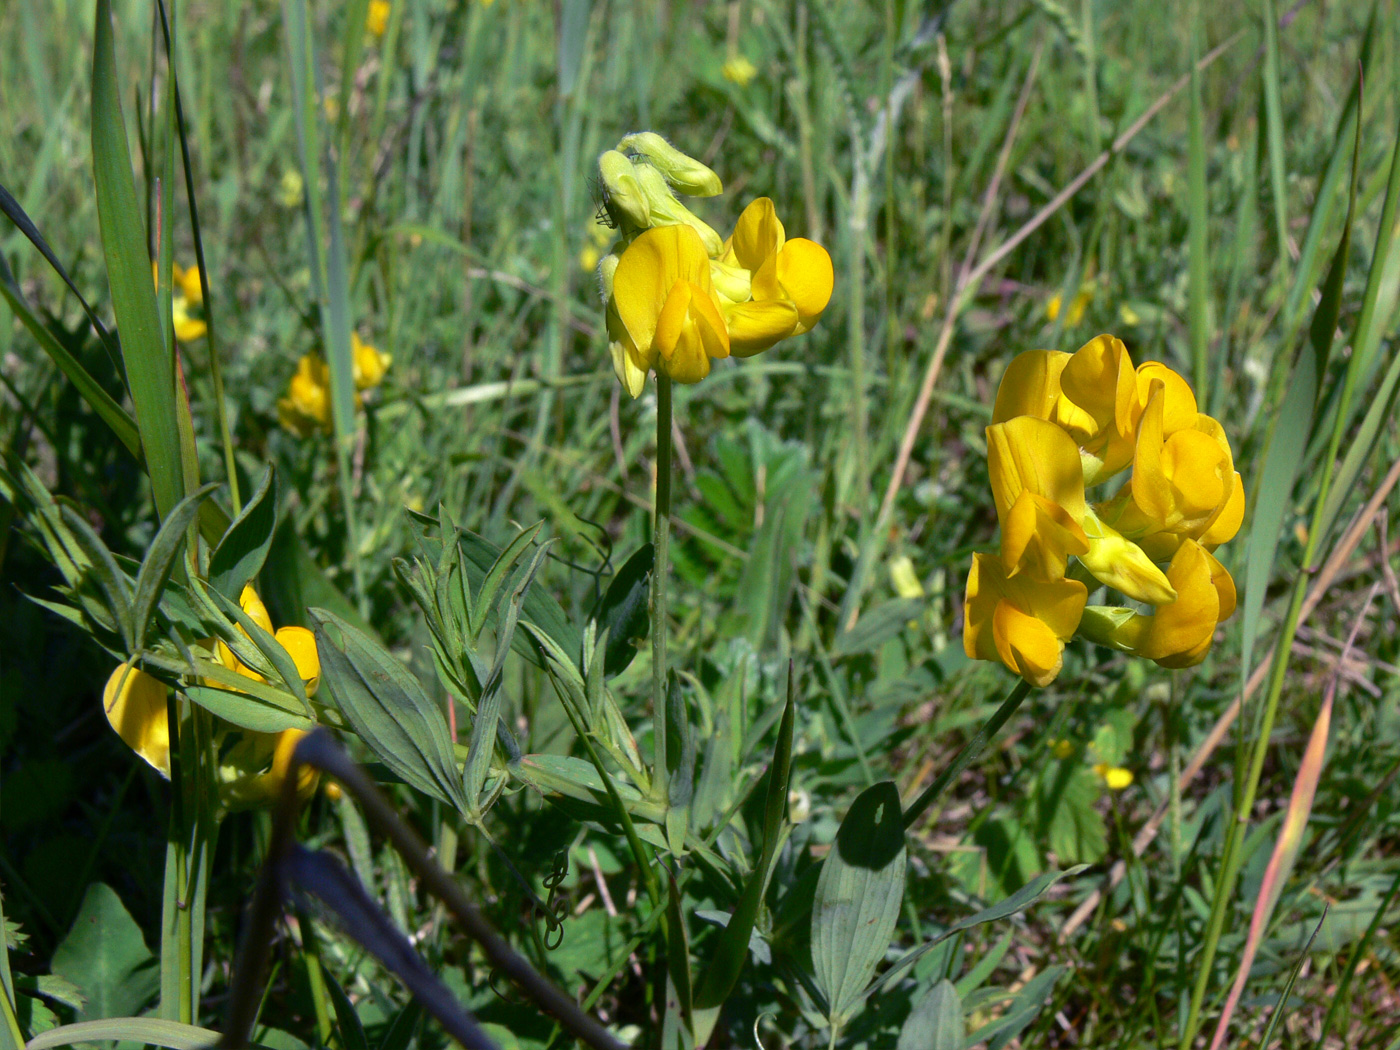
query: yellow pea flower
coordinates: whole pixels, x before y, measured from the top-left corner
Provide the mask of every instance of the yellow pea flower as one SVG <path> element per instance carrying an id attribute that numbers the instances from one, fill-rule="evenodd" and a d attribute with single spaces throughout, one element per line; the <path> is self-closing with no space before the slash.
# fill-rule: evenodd
<path id="1" fill-rule="evenodd" d="M 190 342 L 205 336 L 208 330 L 206 321 L 191 315 L 190 308 L 203 306 L 203 292 L 200 280 L 200 271 L 198 266 L 185 270 L 177 262 L 173 267 L 172 315 L 173 329 L 177 341 Z M 153 280 L 158 284 L 158 262 L 152 261 Z"/>
<path id="2" fill-rule="evenodd" d="M 1054 680 L 1062 666 L 1064 644 L 1075 634 L 1087 600 L 1087 588 L 1077 580 L 1036 581 L 1024 574 L 1008 577 L 999 558 L 977 552 L 968 578 L 964 609 L 964 647 L 969 658 L 999 661 L 1033 685 L 1044 687 Z"/>
<path id="3" fill-rule="evenodd" d="M 1094 287 L 1092 283 L 1085 283 L 1071 300 L 1065 319 L 1066 325 L 1073 326 L 1079 323 L 1083 316 L 1088 305 L 1092 302 L 1094 295 Z M 1057 291 L 1046 303 L 1046 315 L 1049 321 L 1054 322 L 1059 318 L 1062 308 L 1062 295 Z"/>
<path id="4" fill-rule="evenodd" d="M 293 626 L 282 627 L 274 632 L 265 604 L 251 585 L 245 585 L 240 595 L 240 608 L 253 622 L 273 636 L 290 655 L 309 697 L 313 696 L 319 687 L 321 669 L 313 633 L 305 628 Z M 219 640 L 216 644 L 216 654 L 221 663 L 230 670 L 257 681 L 264 681 L 263 676 L 245 665 L 223 642 Z"/>
<path id="5" fill-rule="evenodd" d="M 388 0 L 371 0 L 366 15 L 366 30 L 376 37 L 382 37 L 385 33 L 391 8 Z"/>
<path id="6" fill-rule="evenodd" d="M 362 391 L 378 386 L 382 381 L 392 360 L 392 356 L 377 349 L 361 340 L 357 332 L 352 332 L 352 356 L 353 378 L 356 389 Z"/>
<path id="7" fill-rule="evenodd" d="M 288 429 L 303 435 L 317 428 L 327 429 L 331 424 L 330 403 L 330 380 L 328 366 L 324 360 L 316 355 L 306 354 L 299 359 L 297 370 L 290 381 L 287 395 L 278 401 L 278 420 Z"/>
<path id="8" fill-rule="evenodd" d="M 1165 576 L 1143 551 L 1101 520 L 1085 502 L 1081 457 L 1070 434 L 1050 421 L 1028 416 L 1018 416 L 987 428 L 989 478 L 1002 532 L 1002 567 L 1009 577 L 1025 571 L 1038 580 L 1056 580 L 1064 577 L 1069 556 L 1074 555 L 1098 580 L 1139 600 L 1156 604 L 1176 597 Z"/>
<path id="9" fill-rule="evenodd" d="M 1187 408 L 1194 410 L 1195 402 L 1172 397 L 1168 384 L 1153 378 L 1149 399 L 1138 429 L 1131 481 L 1124 491 L 1106 504 L 1106 513 L 1121 532 L 1135 539 L 1152 557 L 1172 557 L 1182 539 L 1199 540 L 1212 548 L 1230 539 L 1238 529 L 1244 513 L 1243 479 L 1234 469 L 1231 451 L 1222 427 L 1211 417 L 1193 411 L 1187 422 Z"/>
<path id="10" fill-rule="evenodd" d="M 108 721 L 124 742 L 155 770 L 168 780 L 171 774 L 169 729 L 166 699 L 166 686 L 148 673 L 125 662 L 113 671 L 104 687 L 103 706 Z"/>
<path id="11" fill-rule="evenodd" d="M 1092 485 L 1124 469 L 1133 460 L 1133 435 L 1142 410 L 1138 379 L 1123 342 L 1112 335 L 1100 335 L 1072 354 L 1040 350 L 1021 353 L 1010 363 L 999 387 L 993 411 L 993 423 L 1024 415 L 1050 420 L 1068 432 L 1080 449 L 1085 486 Z"/>
<path id="12" fill-rule="evenodd" d="M 708 255 L 699 235 L 687 224 L 649 228 L 634 239 L 618 261 L 612 274 L 608 324 L 617 376 L 634 398 L 639 395 L 647 373 L 652 368 L 678 382 L 695 383 L 709 374 L 711 360 L 727 357 L 731 349 L 728 332 L 712 287 Z"/>
<path id="13" fill-rule="evenodd" d="M 218 772 L 221 802 L 229 809 L 239 809 L 275 802 L 290 767 L 291 759 L 297 743 L 307 734 L 303 730 L 290 729 L 275 733 L 244 732 L 243 736 L 222 758 Z M 313 794 L 319 781 L 319 771 L 309 766 L 301 766 L 297 776 L 297 794 L 304 801 Z"/>
<path id="14" fill-rule="evenodd" d="M 1134 777 L 1133 773 L 1126 768 L 1112 766 L 1104 762 L 1094 764 L 1093 771 L 1104 780 L 1106 786 L 1112 791 L 1120 791 L 1125 789 L 1133 783 Z"/>
<path id="15" fill-rule="evenodd" d="M 761 196 L 746 206 L 718 261 L 728 272 L 745 271 L 749 276 L 749 300 L 725 304 L 725 317 L 730 329 L 731 347 L 736 356 L 751 356 L 788 337 L 810 331 L 828 305 L 834 286 L 834 272 L 829 254 L 822 246 L 804 238 L 788 240 L 771 199 Z"/>
<path id="16" fill-rule="evenodd" d="M 1177 550 L 1166 574 L 1179 595 L 1175 601 L 1159 605 L 1151 615 L 1124 609 L 1095 607 L 1086 611 L 1080 631 L 1092 641 L 1153 660 L 1164 667 L 1177 668 L 1192 666 L 1202 661 L 1209 650 L 1217 624 L 1233 615 L 1236 603 L 1236 591 L 1230 574 L 1204 547 L 1192 540 L 1184 540 Z"/>
<path id="17" fill-rule="evenodd" d="M 736 55 L 727 60 L 722 67 L 722 74 L 724 78 L 740 88 L 746 87 L 757 74 L 757 68 L 746 56 Z"/>

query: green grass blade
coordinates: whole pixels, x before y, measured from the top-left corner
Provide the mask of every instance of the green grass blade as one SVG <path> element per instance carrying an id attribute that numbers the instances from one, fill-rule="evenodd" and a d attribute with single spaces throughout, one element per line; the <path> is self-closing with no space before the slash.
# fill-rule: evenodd
<path id="1" fill-rule="evenodd" d="M 91 120 L 94 173 L 100 230 L 125 368 L 158 514 L 163 518 L 185 494 L 177 418 L 174 364 L 162 338 L 142 220 L 135 189 L 125 123 L 120 104 L 112 25 L 110 0 L 96 0 Z"/>
<path id="2" fill-rule="evenodd" d="M 1266 120 L 1270 178 L 1280 277 L 1286 277 L 1289 256 L 1287 229 L 1286 164 L 1283 128 L 1283 114 L 1280 83 L 1280 60 L 1278 34 L 1278 18 L 1275 0 L 1262 0 L 1264 59 L 1262 73 Z"/>
<path id="3" fill-rule="evenodd" d="M 140 437 L 135 421 L 107 392 L 87 370 L 58 340 L 33 312 L 14 277 L 4 256 L 0 254 L 0 292 L 16 316 L 41 347 L 77 388 L 79 393 L 111 429 L 116 436 L 138 461 L 142 459 Z"/>
<path id="4" fill-rule="evenodd" d="M 1210 374 L 1208 360 L 1210 287 L 1209 280 L 1208 202 L 1206 178 L 1206 149 L 1200 72 L 1197 68 L 1197 17 L 1193 22 L 1192 32 L 1188 166 L 1189 247 L 1188 306 L 1191 356 L 1196 394 L 1201 403 L 1208 403 Z"/>

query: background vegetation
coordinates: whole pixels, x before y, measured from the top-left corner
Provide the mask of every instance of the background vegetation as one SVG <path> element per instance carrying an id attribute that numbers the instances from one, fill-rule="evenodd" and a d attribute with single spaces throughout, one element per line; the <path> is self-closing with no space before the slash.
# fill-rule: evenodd
<path id="1" fill-rule="evenodd" d="M 1264 936 L 1227 1042 L 1254 1046 L 1272 1016 L 1274 1046 L 1400 1046 L 1400 957 L 1386 915 L 1397 885 L 1400 790 L 1400 603 L 1385 526 L 1400 443 L 1392 405 L 1400 251 L 1390 250 L 1400 29 L 1395 3 L 1176 5 L 1108 2 L 662 3 L 393 0 L 382 36 L 364 30 L 367 3 L 310 4 L 304 53 L 288 46 L 297 3 L 181 3 L 173 34 L 227 421 L 245 501 L 270 462 L 280 477 L 283 524 L 259 584 L 277 625 L 307 623 L 310 604 L 367 622 L 441 704 L 425 623 L 393 565 L 420 552 L 409 509 L 450 518 L 500 546 L 537 520 L 554 542 L 534 581 L 579 626 L 650 528 L 655 398 L 618 396 L 596 291 L 595 158 L 629 130 L 654 129 L 717 170 L 727 187 L 703 214 L 725 230 L 752 196 L 772 196 L 791 233 L 825 243 L 837 265 L 835 298 L 814 332 L 678 390 L 671 664 L 693 675 L 692 708 L 703 741 L 734 711 L 735 785 L 751 785 L 772 753 L 790 659 L 796 686 L 788 840 L 773 882 L 791 888 L 823 857 L 858 791 L 889 778 L 909 802 L 997 708 L 1011 683 L 1003 667 L 968 663 L 961 646 L 962 590 L 971 552 L 994 534 L 982 434 L 1004 364 L 1028 347 L 1071 350 L 1103 330 L 1182 372 L 1229 434 L 1252 509 L 1225 562 L 1261 609 L 1251 657 L 1236 615 L 1202 666 L 1177 673 L 1074 642 L 1057 683 L 1038 692 L 907 836 L 909 880 L 894 947 L 905 950 L 1049 872 L 1087 863 L 1025 912 L 949 939 L 839 1034 L 841 1046 L 893 1046 L 915 1002 L 944 975 L 958 986 L 966 1038 L 1023 1046 L 1169 1046 L 1182 1040 L 1236 797 L 1236 751 L 1257 733 L 1258 686 L 1243 725 L 1210 735 L 1285 625 L 1297 578 L 1318 582 L 1291 647 L 1261 779 L 1203 1000 L 1209 1034 L 1240 960 L 1268 859 L 1329 679 L 1340 673 L 1329 748 L 1300 854 Z M 170 789 L 108 729 L 98 699 L 114 659 L 38 603 L 60 582 L 22 505 L 0 502 L 0 883 L 21 1032 L 146 1010 L 155 996 Z M 595 1013 L 641 1046 L 658 1033 L 657 944 L 633 939 L 651 910 L 624 838 L 512 784 L 476 831 L 423 792 L 393 784 L 395 804 L 439 847 L 470 896 L 535 966 L 580 998 L 599 986 Z M 93 5 L 57 0 L 0 8 L 0 179 L 102 319 L 113 317 L 93 176 Z M 0 426 L 6 455 L 71 503 L 114 553 L 140 560 L 159 524 L 142 468 L 7 306 L 0 306 Z M 265 1045 L 440 1046 L 447 1037 L 339 927 L 305 911 L 280 927 L 257 1040 Z M 299 837 L 343 856 L 458 998 L 507 1045 L 546 1046 L 553 1026 L 498 978 L 350 803 L 320 793 L 307 805 Z M 167 154 L 167 69 L 148 3 L 115 6 L 116 75 L 148 230 L 166 214 L 176 262 L 194 264 L 194 232 Z M 279 425 L 277 406 L 302 356 L 323 346 L 318 254 L 338 236 L 348 265 L 328 312 L 394 359 L 343 443 Z M 779 891 L 711 1045 L 828 1045 L 792 971 Z M 227 819 L 210 870 L 201 1020 L 219 1027 L 239 923 L 270 834 L 266 809 Z M 0 258 L 50 331 L 117 400 L 130 406 L 119 370 L 72 296 L 19 229 L 0 222 Z M 505 715 L 527 753 L 582 754 L 544 671 L 517 656 L 505 662 Z M 201 478 L 227 478 L 208 339 L 181 345 Z M 1339 340 L 1301 417 L 1285 410 L 1317 302 L 1339 302 Z M 649 735 L 646 651 L 611 686 L 634 733 Z M 81 918 L 121 944 L 118 988 L 84 968 Z M 713 886 L 688 892 L 698 956 L 735 894 Z M 1362 458 L 1318 536 L 1319 478 L 1354 447 Z M 297 127 L 309 113 L 335 163 L 306 165 Z M 1297 482 L 1263 468 L 1287 434 L 1299 444 Z M 306 195 L 331 201 L 319 243 L 307 234 Z M 363 1028 L 326 1012 L 325 972 Z M 1323 284 L 1344 228 L 1351 230 L 1336 290 Z M 1098 765 L 1129 769 L 1133 783 L 1110 792 Z M 1344 527 L 1381 490 L 1349 550 Z M 738 818 L 761 827 L 761 791 Z"/>

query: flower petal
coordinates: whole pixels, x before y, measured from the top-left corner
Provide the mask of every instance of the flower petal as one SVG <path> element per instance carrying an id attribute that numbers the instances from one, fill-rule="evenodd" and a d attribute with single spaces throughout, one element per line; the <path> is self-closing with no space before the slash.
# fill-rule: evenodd
<path id="1" fill-rule="evenodd" d="M 166 700 L 166 687 L 162 682 L 140 669 L 123 663 L 115 669 L 105 685 L 103 698 L 104 710 L 109 723 L 127 745 L 167 780 L 171 776 L 169 728 Z"/>
<path id="2" fill-rule="evenodd" d="M 776 213 L 772 200 L 766 196 L 751 201 L 741 214 L 730 239 L 727 253 L 744 269 L 756 271 L 770 258 L 777 254 L 784 246 L 785 236 L 784 228 Z"/>
<path id="3" fill-rule="evenodd" d="M 620 319 L 642 355 L 650 354 L 660 314 L 677 282 L 684 280 L 695 284 L 708 292 L 710 286 L 709 257 L 697 233 L 687 225 L 657 227 L 643 232 L 628 247 L 618 263 L 613 280 L 613 299 Z"/>
<path id="4" fill-rule="evenodd" d="M 1041 419 L 1049 419 L 1060 396 L 1060 376 L 1070 356 L 1060 351 L 1030 350 L 1017 355 L 1008 366 L 999 386 L 993 410 L 993 423 L 1000 423 L 1017 416 L 1026 415 Z"/>
<path id="5" fill-rule="evenodd" d="M 786 295 L 796 306 L 799 316 L 799 334 L 808 330 L 815 324 L 829 303 L 834 286 L 834 271 L 832 261 L 826 249 L 815 242 L 804 238 L 797 238 L 787 242 L 777 256 L 777 278 Z"/>
<path id="6" fill-rule="evenodd" d="M 731 307 L 726 313 L 731 352 L 740 357 L 748 357 L 765 350 L 781 340 L 793 335 L 800 318 L 796 305 L 786 300 L 776 299 L 764 301 L 751 301 Z"/>
<path id="7" fill-rule="evenodd" d="M 288 626 L 276 630 L 275 638 L 291 656 L 298 672 L 304 683 L 308 697 L 314 696 L 319 686 L 321 667 L 313 633 L 306 628 L 295 626 Z"/>

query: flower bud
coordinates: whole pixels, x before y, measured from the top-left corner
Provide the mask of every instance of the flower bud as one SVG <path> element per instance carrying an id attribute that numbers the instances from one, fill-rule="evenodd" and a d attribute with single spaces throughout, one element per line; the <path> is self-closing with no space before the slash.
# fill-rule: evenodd
<path id="1" fill-rule="evenodd" d="M 657 169 L 648 164 L 642 163 L 634 166 L 634 171 L 649 208 L 648 226 L 655 227 L 682 225 L 690 226 L 699 236 L 707 254 L 712 257 L 720 254 L 723 244 L 717 232 L 676 199 L 664 175 Z"/>
<path id="2" fill-rule="evenodd" d="M 677 191 L 685 195 L 707 197 L 722 193 L 722 184 L 715 171 L 673 147 L 661 136 L 652 132 L 637 132 L 624 137 L 618 144 L 618 150 L 642 155 L 654 165 Z"/>
<path id="3" fill-rule="evenodd" d="M 620 152 L 614 150 L 603 153 L 599 158 L 599 166 L 605 198 L 605 206 L 609 215 L 620 224 L 630 225 L 633 229 L 645 229 L 651 226 L 648 203 L 636 175 L 636 169 L 631 160 Z"/>

